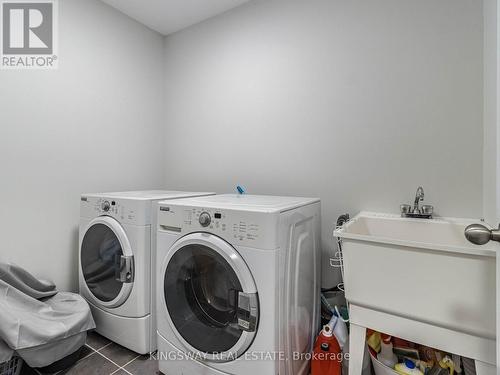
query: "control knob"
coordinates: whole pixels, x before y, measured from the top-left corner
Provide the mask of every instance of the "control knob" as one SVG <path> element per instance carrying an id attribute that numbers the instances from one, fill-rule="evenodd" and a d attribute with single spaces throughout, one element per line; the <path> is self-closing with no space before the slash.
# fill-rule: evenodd
<path id="1" fill-rule="evenodd" d="M 101 205 L 102 210 L 106 212 L 108 212 L 109 211 L 111 206 L 109 201 L 104 201 Z"/>
<path id="2" fill-rule="evenodd" d="M 199 222 L 202 227 L 206 227 L 210 225 L 211 221 L 211 217 L 209 213 L 207 212 L 202 212 L 199 217 Z"/>

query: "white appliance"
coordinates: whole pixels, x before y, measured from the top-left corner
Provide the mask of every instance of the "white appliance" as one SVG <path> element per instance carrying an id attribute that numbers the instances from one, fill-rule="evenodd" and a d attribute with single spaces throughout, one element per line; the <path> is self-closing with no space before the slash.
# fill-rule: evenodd
<path id="1" fill-rule="evenodd" d="M 155 287 L 155 268 L 152 262 L 156 257 L 154 252 L 156 239 L 154 220 L 155 205 L 158 200 L 174 199 L 211 194 L 203 193 L 168 191 L 135 191 L 129 192 L 94 194 L 82 194 L 81 199 L 81 215 L 79 233 L 79 285 L 80 293 L 89 303 L 99 333 L 113 341 L 138 353 L 145 354 L 156 350 Z"/>
<path id="2" fill-rule="evenodd" d="M 303 375 L 309 372 L 309 357 L 320 322 L 320 200 L 307 198 L 241 195 L 217 195 L 213 196 L 160 202 L 158 206 L 157 275 L 158 358 L 160 371 L 170 375 L 192 374 L 285 375 Z"/>

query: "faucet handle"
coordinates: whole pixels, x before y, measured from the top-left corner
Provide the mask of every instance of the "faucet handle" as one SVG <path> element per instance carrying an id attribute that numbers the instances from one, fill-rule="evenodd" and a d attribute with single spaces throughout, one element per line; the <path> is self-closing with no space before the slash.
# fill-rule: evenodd
<path id="1" fill-rule="evenodd" d="M 421 208 L 421 213 L 423 214 L 432 215 L 433 213 L 433 206 L 431 205 L 422 205 Z"/>
<path id="2" fill-rule="evenodd" d="M 411 212 L 411 206 L 408 204 L 401 204 L 400 207 L 400 211 L 402 215 L 403 215 L 407 214 Z"/>

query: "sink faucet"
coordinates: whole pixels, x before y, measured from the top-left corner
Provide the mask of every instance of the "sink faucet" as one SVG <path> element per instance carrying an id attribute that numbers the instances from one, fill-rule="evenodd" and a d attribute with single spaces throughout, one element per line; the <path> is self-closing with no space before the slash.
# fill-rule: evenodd
<path id="1" fill-rule="evenodd" d="M 422 213 L 421 212 L 421 210 L 419 207 L 419 202 L 424 200 L 424 191 L 422 187 L 421 186 L 417 189 L 416 193 L 413 210 L 413 213 L 418 214 Z"/>
<path id="2" fill-rule="evenodd" d="M 433 215 L 433 206 L 429 205 L 422 205 L 420 208 L 420 202 L 424 200 L 424 191 L 421 186 L 417 189 L 416 193 L 413 207 L 409 204 L 404 204 L 400 205 L 401 216 L 404 217 L 418 218 L 422 218 L 431 219 Z"/>

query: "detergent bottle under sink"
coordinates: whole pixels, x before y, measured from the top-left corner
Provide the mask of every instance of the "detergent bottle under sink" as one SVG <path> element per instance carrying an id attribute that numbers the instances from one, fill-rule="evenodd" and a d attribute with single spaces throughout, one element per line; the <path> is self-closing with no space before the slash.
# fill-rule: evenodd
<path id="1" fill-rule="evenodd" d="M 380 362 L 389 367 L 393 369 L 398 362 L 398 357 L 394 354 L 393 350 L 392 337 L 389 335 L 381 334 L 381 349 L 379 354 L 378 352 L 377 358 Z"/>
<path id="2" fill-rule="evenodd" d="M 416 366 L 415 362 L 411 361 L 413 360 L 406 359 L 404 363 L 399 363 L 395 365 L 395 369 L 398 374 L 403 375 L 424 375 L 422 371 L 419 370 Z"/>
<path id="3" fill-rule="evenodd" d="M 313 350 L 313 356 L 311 364 L 311 375 L 342 375 L 342 349 L 345 345 L 348 337 L 347 328 L 345 324 L 340 318 L 333 314 L 332 318 L 328 324 L 324 326 L 317 338 Z"/>

